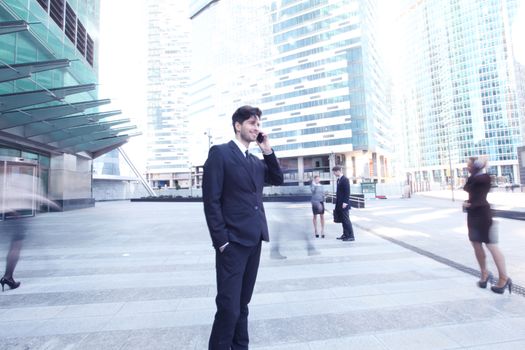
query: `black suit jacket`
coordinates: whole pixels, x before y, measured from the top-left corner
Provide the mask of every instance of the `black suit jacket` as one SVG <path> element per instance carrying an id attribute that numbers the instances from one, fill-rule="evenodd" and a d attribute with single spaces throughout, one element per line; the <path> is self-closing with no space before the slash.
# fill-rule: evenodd
<path id="1" fill-rule="evenodd" d="M 281 185 L 283 181 L 283 175 L 278 161 L 274 153 L 264 156 L 264 161 L 250 154 L 251 162 L 247 160 L 234 141 L 225 144 L 214 146 L 210 149 L 209 154 L 204 166 L 203 181 L 202 187 L 205 216 L 214 247 L 218 248 L 228 242 L 236 242 L 245 246 L 255 246 L 262 240 L 269 241 L 268 229 L 263 204 L 263 184 Z M 249 168 L 253 166 L 253 171 Z"/>
<path id="2" fill-rule="evenodd" d="M 339 180 L 337 185 L 336 194 L 336 204 L 335 209 L 339 210 L 343 210 L 342 204 L 346 202 L 347 206 L 344 210 L 349 210 L 350 208 L 350 186 L 348 178 L 343 175 L 342 175 Z"/>

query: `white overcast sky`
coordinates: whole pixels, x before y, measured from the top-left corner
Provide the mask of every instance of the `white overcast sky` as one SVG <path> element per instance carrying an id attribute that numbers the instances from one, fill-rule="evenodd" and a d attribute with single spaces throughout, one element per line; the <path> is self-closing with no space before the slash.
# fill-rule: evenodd
<path id="1" fill-rule="evenodd" d="M 137 125 L 143 135 L 131 138 L 129 142 L 125 145 L 124 149 L 137 168 L 144 172 L 145 168 L 146 100 L 146 61 L 147 57 L 146 46 L 145 6 L 143 0 L 101 0 L 100 28 L 99 37 L 99 99 L 109 98 L 113 102 L 109 105 L 105 106 L 105 110 L 122 110 L 122 114 L 113 118 L 129 118 L 133 124 Z"/>

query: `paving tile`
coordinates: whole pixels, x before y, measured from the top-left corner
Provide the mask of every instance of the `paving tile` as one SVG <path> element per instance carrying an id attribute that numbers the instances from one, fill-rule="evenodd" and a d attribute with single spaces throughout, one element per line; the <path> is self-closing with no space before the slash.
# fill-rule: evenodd
<path id="1" fill-rule="evenodd" d="M 54 335 L 38 337 L 11 338 L 3 339 L 0 343 L 0 350 L 71 350 L 76 349 L 86 335 L 84 334 L 76 334 L 74 335 Z"/>
<path id="2" fill-rule="evenodd" d="M 46 336 L 58 334 L 67 334 L 84 333 L 101 331 L 113 316 L 104 317 L 100 316 L 98 317 L 89 317 L 67 318 L 56 318 L 47 320 L 34 329 L 30 334 L 34 336 Z"/>
<path id="3" fill-rule="evenodd" d="M 369 335 L 367 336 L 341 337 L 334 339 L 330 339 L 312 342 L 308 343 L 309 349 L 312 350 L 324 350 L 328 349 L 333 350 L 364 349 L 369 350 L 388 350 L 375 336 Z"/>
<path id="4" fill-rule="evenodd" d="M 424 328 L 422 329 L 412 329 L 410 330 L 376 334 L 377 339 L 384 345 L 385 349 L 394 350 L 436 350 L 455 349 L 460 347 L 460 344 L 456 342 L 445 334 L 438 328 Z"/>
<path id="5" fill-rule="evenodd" d="M 200 203 L 113 203 L 99 203 L 91 209 L 41 215 L 36 218 L 41 223 L 32 238 L 24 242 L 24 253 L 17 270 L 22 281 L 21 288 L 0 294 L 0 349 L 73 349 L 77 350 L 108 349 L 182 349 L 201 350 L 206 348 L 215 310 L 215 285 L 214 256 Z M 270 244 L 264 244 L 258 280 L 250 308 L 250 348 L 282 350 L 360 349 L 373 350 L 441 349 L 454 350 L 471 348 L 476 350 L 522 348 L 525 337 L 525 298 L 518 295 L 498 295 L 475 287 L 475 277 L 390 242 L 366 231 L 367 226 L 399 239 L 426 244 L 431 229 L 424 215 L 414 216 L 406 227 L 394 228 L 384 224 L 380 215 L 391 215 L 396 211 L 411 216 L 396 204 L 376 211 L 357 211 L 352 213 L 358 239 L 355 243 L 346 245 L 334 239 L 341 226 L 331 224 L 326 227 L 331 239 L 313 241 L 321 256 L 306 256 L 304 239 L 282 239 L 280 246 L 290 258 L 278 261 L 269 259 Z M 267 203 L 276 211 L 286 208 L 291 217 L 309 230 L 311 215 L 308 204 Z M 447 241 L 447 249 L 474 259 L 471 250 L 465 249 L 464 233 L 457 226 Z M 457 213 L 445 210 L 439 215 L 449 215 L 453 223 Z M 412 213 L 425 213 L 424 207 Z"/>

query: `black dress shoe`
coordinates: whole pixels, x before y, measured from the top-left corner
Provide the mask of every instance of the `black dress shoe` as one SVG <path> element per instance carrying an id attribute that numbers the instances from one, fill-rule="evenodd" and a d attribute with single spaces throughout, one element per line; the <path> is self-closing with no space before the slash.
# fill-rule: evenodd
<path id="1" fill-rule="evenodd" d="M 336 238 L 336 239 L 341 240 L 342 240 L 347 237 L 344 235 L 341 236 Z"/>
<path id="2" fill-rule="evenodd" d="M 346 237 L 341 240 L 345 241 L 355 241 L 355 238 L 353 237 Z"/>

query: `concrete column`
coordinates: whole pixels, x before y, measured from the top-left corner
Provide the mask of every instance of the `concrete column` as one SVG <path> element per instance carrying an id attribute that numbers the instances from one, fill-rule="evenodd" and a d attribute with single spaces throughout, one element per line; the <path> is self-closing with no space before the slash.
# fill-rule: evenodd
<path id="1" fill-rule="evenodd" d="M 519 165 L 519 164 L 515 165 L 512 165 L 512 167 L 513 179 L 514 183 L 520 183 Z"/>
<path id="2" fill-rule="evenodd" d="M 303 186 L 304 184 L 304 157 L 301 156 L 297 158 L 298 164 L 298 178 L 299 186 Z"/>
<path id="3" fill-rule="evenodd" d="M 63 154 L 61 155 L 55 155 L 51 156 L 49 175 L 49 198 L 61 206 L 63 210 L 68 210 L 94 206 L 94 200 L 92 196 L 92 160 L 69 154 Z"/>

